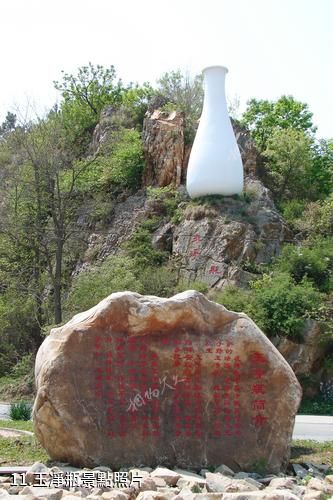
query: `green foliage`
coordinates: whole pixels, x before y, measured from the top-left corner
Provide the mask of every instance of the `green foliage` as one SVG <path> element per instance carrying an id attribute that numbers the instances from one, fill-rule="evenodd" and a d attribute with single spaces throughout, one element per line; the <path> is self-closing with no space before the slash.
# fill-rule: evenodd
<path id="1" fill-rule="evenodd" d="M 187 290 L 194 290 L 199 292 L 203 294 L 206 294 L 209 290 L 209 286 L 207 283 L 196 280 L 193 281 L 189 280 L 180 279 L 175 289 L 175 293 L 180 293 Z"/>
<path id="2" fill-rule="evenodd" d="M 300 407 L 298 413 L 306 415 L 328 415 L 333 416 L 333 407 L 332 400 L 329 400 L 320 395 L 315 398 L 309 399 L 303 399 Z"/>
<path id="3" fill-rule="evenodd" d="M 5 438 L 3 436 L 0 440 L 0 450 L 1 462 L 3 466 L 21 465 L 23 466 L 30 463 L 41 462 L 48 465 L 49 458 L 47 454 L 34 436 L 22 436 L 14 438 Z M 18 422 L 21 424 L 24 422 Z"/>
<path id="4" fill-rule="evenodd" d="M 217 303 L 221 304 L 228 309 L 237 312 L 243 312 L 247 314 L 252 317 L 255 310 L 254 298 L 254 294 L 249 290 L 242 289 L 232 285 L 225 287 L 222 292 L 218 292 L 214 295 L 214 299 Z"/>
<path id="5" fill-rule="evenodd" d="M 15 379 L 21 378 L 31 374 L 33 370 L 34 366 L 34 357 L 31 353 L 23 356 L 13 368 L 11 369 L 10 376 Z"/>
<path id="6" fill-rule="evenodd" d="M 22 421 L 8 420 L 1 420 L 1 422 L 2 426 L 8 428 L 21 430 L 25 430 L 31 432 L 35 431 L 34 430 L 33 423 L 31 420 L 26 421 L 20 420 Z"/>
<path id="7" fill-rule="evenodd" d="M 283 248 L 281 255 L 277 260 L 276 267 L 282 271 L 289 273 L 296 283 L 299 284 L 306 278 L 313 283 L 313 284 L 319 291 L 327 293 L 333 289 L 333 281 L 332 277 L 333 271 L 333 238 L 317 238 L 307 242 L 301 246 L 287 245 Z"/>
<path id="8" fill-rule="evenodd" d="M 141 179 L 144 166 L 144 156 L 142 143 L 140 133 L 135 130 L 129 130 L 123 129 L 114 134 L 110 147 L 108 156 L 100 157 L 97 161 L 97 165 L 100 165 L 103 171 L 102 178 L 102 182 L 108 185 L 115 185 L 123 189 L 128 188 L 132 189 L 139 188 L 141 184 Z"/>
<path id="9" fill-rule="evenodd" d="M 145 267 L 141 270 L 137 268 L 137 273 L 136 273 L 138 281 L 142 284 L 142 293 L 144 294 L 153 295 L 161 297 L 169 297 L 174 295 L 177 279 L 177 275 L 175 274 L 173 269 L 166 265 L 152 267 L 152 266 Z"/>
<path id="10" fill-rule="evenodd" d="M 258 147 L 261 152 L 265 150 L 267 145 L 268 140 L 276 129 L 293 129 L 308 134 L 315 131 L 312 121 L 312 114 L 309 110 L 307 104 L 297 101 L 291 96 L 282 96 L 276 102 L 271 101 L 252 99 L 247 103 L 247 108 L 242 117 L 241 124 L 247 127 L 250 131 L 252 136 L 255 140 Z"/>
<path id="11" fill-rule="evenodd" d="M 290 199 L 292 200 L 287 200 L 280 203 L 280 207 L 282 214 L 284 218 L 289 224 L 294 225 L 297 220 L 301 217 L 304 211 L 306 205 L 305 201 L 296 199 Z"/>
<path id="12" fill-rule="evenodd" d="M 185 143 L 189 144 L 192 143 L 195 135 L 196 125 L 201 113 L 203 98 L 202 75 L 197 75 L 192 79 L 188 73 L 183 74 L 180 70 L 164 73 L 158 81 L 158 93 L 167 99 L 168 102 L 174 105 L 175 109 L 182 111 L 185 117 Z M 169 111 L 173 109 L 168 103 L 165 109 Z"/>
<path id="13" fill-rule="evenodd" d="M 177 212 L 178 207 L 181 200 L 181 196 L 179 192 L 174 187 L 170 186 L 164 187 L 147 187 L 147 194 L 149 200 L 153 200 L 161 204 L 163 212 L 170 218 L 176 217 L 176 220 L 179 214 Z"/>
<path id="14" fill-rule="evenodd" d="M 301 338 L 301 334 L 307 317 L 313 317 L 316 313 L 322 302 L 322 296 L 308 281 L 304 280 L 297 284 L 293 280 L 288 274 L 280 273 L 276 273 L 272 275 L 264 275 L 263 278 L 252 283 L 252 288 L 255 294 L 255 303 L 257 310 L 255 320 L 268 336 L 282 335 L 288 337 Z"/>
<path id="15" fill-rule="evenodd" d="M 0 138 L 8 134 L 14 130 L 16 126 L 16 123 L 17 119 L 16 115 L 8 111 L 5 120 L 0 126 Z"/>
<path id="16" fill-rule="evenodd" d="M 287 273 L 275 273 L 270 275 L 266 274 L 262 278 L 252 282 L 250 290 L 244 290 L 233 287 L 226 287 L 223 291 L 215 296 L 215 300 L 229 309 L 239 312 L 244 312 L 248 314 L 268 336 L 280 335 L 300 339 L 306 318 L 314 316 L 322 303 L 322 297 L 320 293 L 313 288 L 312 284 L 304 280 L 297 285 Z"/>
<path id="17" fill-rule="evenodd" d="M 8 288 L 4 293 L 0 294 L 0 376 L 6 374 L 17 362 L 25 353 L 35 348 L 36 333 L 39 332 L 39 326 L 36 317 L 35 305 L 33 296 L 26 294 L 14 289 Z"/>
<path id="18" fill-rule="evenodd" d="M 168 252 L 156 249 L 152 245 L 152 234 L 158 227 L 160 222 L 158 218 L 151 218 L 146 220 L 138 227 L 124 246 L 127 255 L 135 261 L 138 268 L 143 268 L 147 266 L 157 266 L 162 264 L 167 260 L 169 256 Z"/>
<path id="19" fill-rule="evenodd" d="M 309 197 L 312 189 L 310 172 L 313 158 L 311 147 L 312 141 L 302 130 L 290 129 L 274 129 L 267 141 L 267 145 L 264 154 L 268 160 L 269 185 L 278 201 L 291 196 L 296 198 Z"/>
<path id="20" fill-rule="evenodd" d="M 127 257 L 115 256 L 110 256 L 103 262 L 87 271 L 81 273 L 73 280 L 71 288 L 67 298 L 64 303 L 65 316 L 68 320 L 72 315 L 91 308 L 103 299 L 112 293 L 127 290 L 142 293 L 143 287 L 141 283 L 137 280 L 135 272 L 136 271 L 135 262 Z"/>
<path id="21" fill-rule="evenodd" d="M 29 403 L 25 401 L 20 401 L 16 403 L 12 403 L 10 406 L 10 410 L 9 414 L 11 419 L 14 420 L 20 420 L 27 421 L 31 419 L 32 408 L 30 403 Z"/>

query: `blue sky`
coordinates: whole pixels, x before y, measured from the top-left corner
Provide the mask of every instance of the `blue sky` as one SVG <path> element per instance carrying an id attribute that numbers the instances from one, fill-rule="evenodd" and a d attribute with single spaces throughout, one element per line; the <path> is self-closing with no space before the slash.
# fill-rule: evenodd
<path id="1" fill-rule="evenodd" d="M 208 64 L 224 64 L 230 69 L 227 79 L 227 95 L 231 101 L 237 96 L 240 101 L 240 112 L 244 109 L 247 100 L 252 97 L 274 99 L 283 94 L 292 94 L 295 98 L 308 103 L 318 129 L 318 137 L 333 138 L 333 0 L 167 0 L 1 0 L 0 7 L 1 72 L 0 85 L 0 122 L 4 119 L 7 110 L 24 109 L 29 101 L 40 110 L 51 106 L 58 98 L 51 81 L 61 78 L 61 70 L 74 73 L 76 68 L 89 62 L 106 66 L 113 64 L 121 78 L 126 81 L 155 81 L 163 72 L 178 68 L 197 73 Z"/>

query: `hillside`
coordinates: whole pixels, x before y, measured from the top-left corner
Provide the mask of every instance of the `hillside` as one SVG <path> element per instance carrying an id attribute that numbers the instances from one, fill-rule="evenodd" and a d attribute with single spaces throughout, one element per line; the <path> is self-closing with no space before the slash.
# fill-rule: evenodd
<path id="1" fill-rule="evenodd" d="M 115 81 L 115 72 L 105 73 L 109 83 L 91 94 L 78 73 L 75 87 L 68 78 L 57 84 L 64 97 L 60 109 L 53 109 L 45 118 L 22 124 L 8 120 L 1 128 L 0 157 L 1 193 L 0 216 L 0 373 L 8 394 L 8 381 L 28 379 L 19 392 L 32 393 L 30 369 L 34 353 L 52 325 L 64 322 L 77 312 L 90 307 L 112 292 L 126 289 L 145 294 L 168 296 L 186 289 L 197 289 L 228 308 L 248 313 L 271 339 L 292 366 L 301 382 L 306 396 L 319 397 L 323 405 L 332 397 L 333 373 L 332 300 L 333 279 L 332 210 L 332 144 L 311 140 L 307 127 L 302 132 L 291 124 L 268 131 L 265 145 L 259 142 L 248 112 L 242 123 L 232 121 L 244 164 L 246 180 L 242 197 L 213 196 L 190 201 L 185 189 L 186 168 L 200 110 L 201 94 L 193 92 L 201 82 L 195 81 L 188 100 L 179 75 L 177 81 L 183 94 L 174 99 L 172 74 L 156 90 L 149 86 L 126 86 Z M 285 106 L 293 106 L 293 98 L 286 98 Z"/>

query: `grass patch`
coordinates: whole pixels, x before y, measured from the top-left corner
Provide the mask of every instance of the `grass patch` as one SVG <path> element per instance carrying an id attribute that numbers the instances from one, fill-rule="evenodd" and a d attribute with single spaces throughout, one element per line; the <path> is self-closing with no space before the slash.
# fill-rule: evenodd
<path id="1" fill-rule="evenodd" d="M 19 465 L 31 465 L 36 462 L 47 463 L 50 459 L 45 451 L 38 442 L 34 436 L 22 436 L 18 437 L 0 437 L 0 466 Z"/>
<path id="2" fill-rule="evenodd" d="M 28 431 L 33 432 L 33 422 L 31 421 L 25 421 L 19 420 L 15 421 L 11 420 L 0 420 L 0 427 L 10 428 L 15 429 Z"/>
<path id="3" fill-rule="evenodd" d="M 321 463 L 329 464 L 332 468 L 326 474 L 333 474 L 333 441 L 319 442 L 311 440 L 293 440 L 291 448 L 291 463 L 302 463 L 306 462 Z"/>

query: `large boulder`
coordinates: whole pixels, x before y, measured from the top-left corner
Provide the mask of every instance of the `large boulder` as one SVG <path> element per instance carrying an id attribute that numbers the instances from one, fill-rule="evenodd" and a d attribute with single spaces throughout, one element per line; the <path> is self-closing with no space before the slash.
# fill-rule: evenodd
<path id="1" fill-rule="evenodd" d="M 301 389 L 289 365 L 258 327 L 244 314 L 232 312 L 208 300 L 201 293 L 190 291 L 165 299 L 126 292 L 112 294 L 90 310 L 77 315 L 65 325 L 52 331 L 41 346 L 36 359 L 36 375 L 37 395 L 33 411 L 33 418 L 36 435 L 52 459 L 83 466 L 108 465 L 112 468 L 145 464 L 151 466 L 162 465 L 186 468 L 200 468 L 223 463 L 235 470 L 251 470 L 257 463 L 274 473 L 286 468 L 295 415 L 301 398 Z"/>

